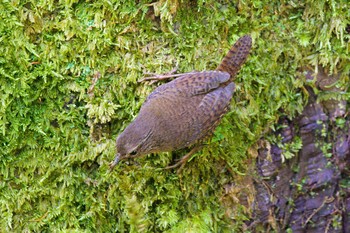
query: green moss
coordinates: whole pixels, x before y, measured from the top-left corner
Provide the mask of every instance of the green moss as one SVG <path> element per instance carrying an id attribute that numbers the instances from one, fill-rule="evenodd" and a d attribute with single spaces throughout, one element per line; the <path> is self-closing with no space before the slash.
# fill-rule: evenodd
<path id="1" fill-rule="evenodd" d="M 246 174 L 249 165 L 246 159 L 249 147 L 275 123 L 282 108 L 291 118 L 302 110 L 307 98 L 299 89 L 305 81 L 296 77 L 296 68 L 321 64 L 331 71 L 345 71 L 338 85 L 347 86 L 350 67 L 348 39 L 345 29 L 349 21 L 349 3 L 345 1 L 310 1 L 285 3 L 278 1 L 158 1 L 54 1 L 50 0 L 28 1 L 17 0 L 0 2 L 0 146 L 0 201 L 1 211 L 0 228 L 6 231 L 49 231 L 70 230 L 74 231 L 161 232 L 223 232 L 241 229 L 246 216 L 240 210 L 233 221 L 225 217 L 225 207 L 220 202 L 224 185 L 231 182 L 233 178 L 228 169 L 235 174 Z M 209 146 L 196 155 L 180 174 L 161 169 L 185 152 L 178 152 L 147 156 L 117 167 L 111 174 L 108 170 L 108 163 L 113 159 L 115 151 L 114 139 L 136 115 L 141 104 L 154 87 L 137 81 L 147 72 L 165 73 L 178 65 L 178 72 L 215 69 L 233 42 L 243 34 L 251 34 L 254 41 L 253 52 L 237 78 L 237 89 L 230 111 L 223 120 Z"/>
<path id="2" fill-rule="evenodd" d="M 300 150 L 301 149 L 303 145 L 302 146 L 302 141 L 300 137 L 294 137 L 292 141 L 288 143 L 282 144 L 280 148 L 283 150 L 282 157 L 282 159 L 283 163 L 284 161 L 292 158 L 296 155 L 297 155 Z"/>

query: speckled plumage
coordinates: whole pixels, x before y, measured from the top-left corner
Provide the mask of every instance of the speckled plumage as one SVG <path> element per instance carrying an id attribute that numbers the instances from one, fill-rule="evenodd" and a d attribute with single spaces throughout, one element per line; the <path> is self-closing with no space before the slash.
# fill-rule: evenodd
<path id="1" fill-rule="evenodd" d="M 235 85 L 233 80 L 240 68 L 245 61 L 251 49 L 251 36 L 244 36 L 237 41 L 232 47 L 221 63 L 215 71 L 193 72 L 181 76 L 170 82 L 159 86 L 151 93 L 143 104 L 137 117 L 117 138 L 117 157 L 110 167 L 114 167 L 121 159 L 137 157 L 153 152 L 171 151 L 195 145 L 210 136 L 221 119 L 224 114 L 226 113 L 235 89 Z"/>

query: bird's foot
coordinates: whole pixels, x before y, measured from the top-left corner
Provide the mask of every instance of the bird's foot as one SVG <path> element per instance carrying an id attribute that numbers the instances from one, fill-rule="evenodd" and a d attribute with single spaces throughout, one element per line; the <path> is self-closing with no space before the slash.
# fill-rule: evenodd
<path id="1" fill-rule="evenodd" d="M 150 72 L 145 73 L 145 76 L 147 76 L 137 82 L 151 81 L 150 84 L 152 84 L 160 80 L 164 80 L 182 75 L 183 74 L 173 74 L 177 71 L 178 67 L 176 66 L 175 68 L 168 72 L 164 74 L 148 73 Z"/>
<path id="2" fill-rule="evenodd" d="M 183 168 L 187 162 L 191 157 L 194 154 L 203 147 L 201 146 L 197 146 L 193 148 L 192 148 L 190 152 L 189 152 L 185 155 L 177 162 L 173 165 L 171 165 L 164 168 L 167 169 L 173 169 L 179 167 L 180 167 L 177 171 L 177 173 L 181 173 L 180 172 Z"/>
<path id="3" fill-rule="evenodd" d="M 172 165 L 165 167 L 165 169 L 172 169 L 176 168 L 180 166 L 180 169 L 179 170 L 183 168 L 183 167 L 189 159 L 192 154 L 189 153 L 187 154 L 180 159 L 179 161 Z"/>
<path id="4" fill-rule="evenodd" d="M 172 78 L 176 78 L 184 75 L 196 73 L 196 71 L 189 72 L 185 73 L 173 74 L 177 71 L 178 67 L 176 66 L 174 69 L 164 74 L 146 73 L 145 74 L 146 77 L 143 78 L 138 81 L 139 83 L 141 82 L 150 81 L 150 84 L 152 84 L 158 81 L 163 80 L 169 79 Z"/>

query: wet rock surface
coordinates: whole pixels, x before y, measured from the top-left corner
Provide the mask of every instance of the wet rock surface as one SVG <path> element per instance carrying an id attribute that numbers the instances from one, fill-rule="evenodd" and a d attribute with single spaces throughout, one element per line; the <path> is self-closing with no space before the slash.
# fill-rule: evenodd
<path id="1" fill-rule="evenodd" d="M 261 147 L 258 152 L 256 167 L 259 179 L 255 183 L 256 193 L 257 193 L 253 208 L 254 215 L 248 224 L 253 232 L 261 232 L 262 229 L 280 232 L 350 232 L 350 155 L 349 151 L 350 139 L 350 132 L 349 119 L 345 100 L 319 100 L 312 88 L 306 87 L 310 95 L 309 101 L 300 116 L 292 120 L 281 118 L 279 124 L 285 126 L 274 133 L 282 138 L 282 146 L 292 142 L 298 137 L 303 144 L 291 159 L 283 159 L 285 151 L 281 146 L 273 145 Z M 320 91 L 334 92 L 341 91 L 335 87 L 330 87 L 340 76 L 328 76 L 321 69 L 318 75 L 316 84 Z"/>

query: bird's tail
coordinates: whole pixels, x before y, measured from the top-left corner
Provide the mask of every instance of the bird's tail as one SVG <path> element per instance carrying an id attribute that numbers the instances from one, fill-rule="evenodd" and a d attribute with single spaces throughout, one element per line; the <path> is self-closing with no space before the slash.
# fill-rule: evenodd
<path id="1" fill-rule="evenodd" d="M 227 54 L 223 59 L 221 63 L 217 68 L 216 70 L 221 71 L 228 72 L 232 78 L 229 79 L 233 80 L 243 64 L 246 60 L 249 53 L 251 49 L 252 43 L 252 38 L 248 35 L 244 35 L 246 36 L 241 37 L 231 48 Z"/>

